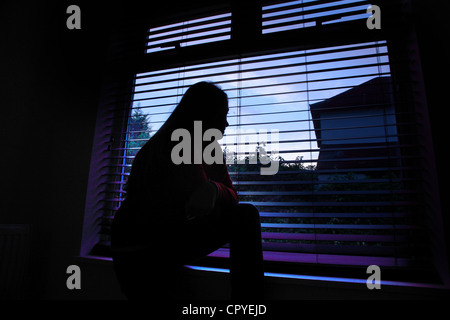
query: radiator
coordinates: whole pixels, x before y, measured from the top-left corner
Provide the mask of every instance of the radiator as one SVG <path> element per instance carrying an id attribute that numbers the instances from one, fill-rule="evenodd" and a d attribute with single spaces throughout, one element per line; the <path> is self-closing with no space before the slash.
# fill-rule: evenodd
<path id="1" fill-rule="evenodd" d="M 26 295 L 25 288 L 26 282 L 25 278 L 27 274 L 29 259 L 29 225 L 9 224 L 0 224 L 0 299 L 24 299 Z"/>

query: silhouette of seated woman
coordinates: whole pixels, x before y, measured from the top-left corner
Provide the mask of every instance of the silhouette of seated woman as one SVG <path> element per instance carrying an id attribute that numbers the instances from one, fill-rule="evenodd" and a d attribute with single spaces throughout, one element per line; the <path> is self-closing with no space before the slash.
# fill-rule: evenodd
<path id="1" fill-rule="evenodd" d="M 184 264 L 191 264 L 228 243 L 230 244 L 230 264 L 231 298 L 236 299 L 260 299 L 263 295 L 263 268 L 259 214 L 256 208 L 249 204 L 239 204 L 236 190 L 233 186 L 224 160 L 220 163 L 206 164 L 204 160 L 200 163 L 194 161 L 194 152 L 191 152 L 192 162 L 188 163 L 174 164 L 172 157 L 172 150 L 180 141 L 172 141 L 172 133 L 177 129 L 184 129 L 191 133 L 191 143 L 194 150 L 194 121 L 201 121 L 203 133 L 209 129 L 218 129 L 223 133 L 227 127 L 228 99 L 225 92 L 211 82 L 199 82 L 188 89 L 172 114 L 154 136 L 149 139 L 136 155 L 126 186 L 126 197 L 113 220 L 111 245 L 115 272 L 122 290 L 129 299 L 155 299 L 175 298 L 173 293 L 180 280 L 179 276 Z M 213 142 L 207 141 L 202 143 L 202 148 Z"/>

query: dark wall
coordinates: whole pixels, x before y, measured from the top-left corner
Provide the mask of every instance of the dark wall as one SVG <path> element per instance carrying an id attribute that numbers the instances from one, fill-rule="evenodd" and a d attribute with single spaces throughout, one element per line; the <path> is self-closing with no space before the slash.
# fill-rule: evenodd
<path id="1" fill-rule="evenodd" d="M 79 254 L 82 225 L 90 158 L 103 62 L 106 55 L 106 37 L 102 36 L 103 31 L 101 7 L 96 7 L 88 2 L 78 2 L 82 10 L 82 30 L 70 30 L 66 29 L 66 9 L 71 3 L 67 1 L 50 2 L 46 1 L 33 2 L 8 1 L 0 3 L 1 83 L 1 104 L 2 194 L 0 205 L 0 223 L 29 224 L 31 233 L 31 262 L 28 277 L 27 296 L 31 298 L 44 297 L 51 278 L 65 273 L 65 268 L 57 267 L 68 257 Z"/>
<path id="2" fill-rule="evenodd" d="M 433 0 L 429 1 L 413 0 L 413 21 L 417 34 L 420 56 L 420 62 L 423 73 L 423 77 L 428 108 L 428 112 L 431 129 L 432 141 L 436 163 L 437 177 L 440 193 L 440 205 L 442 213 L 442 220 L 447 250 L 447 258 L 450 259 L 450 215 L 449 217 L 450 205 L 447 194 L 448 192 L 448 182 L 450 165 L 448 161 L 449 157 L 448 152 L 448 111 L 450 107 L 449 101 L 450 49 L 449 41 L 450 37 L 450 26 L 448 22 L 448 15 L 450 12 L 450 2 L 443 0 Z"/>

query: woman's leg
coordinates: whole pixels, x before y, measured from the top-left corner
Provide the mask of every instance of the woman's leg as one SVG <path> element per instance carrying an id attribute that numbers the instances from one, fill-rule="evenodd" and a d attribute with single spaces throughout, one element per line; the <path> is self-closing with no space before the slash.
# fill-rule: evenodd
<path id="1" fill-rule="evenodd" d="M 145 298 L 151 296 L 161 299 L 169 298 L 177 284 L 179 273 L 183 265 L 193 263 L 197 260 L 222 247 L 230 242 L 231 275 L 232 299 L 238 299 L 255 300 L 263 297 L 263 283 L 264 279 L 261 243 L 261 230 L 258 211 L 254 206 L 247 204 L 240 204 L 230 210 L 220 215 L 212 215 L 201 217 L 179 224 L 168 225 L 163 228 L 155 228 L 150 236 L 153 240 L 154 245 L 152 250 L 122 255 L 114 259 L 116 272 L 124 279 L 122 287 L 130 298 Z"/>
<path id="2" fill-rule="evenodd" d="M 232 209 L 224 212 L 219 215 L 212 215 L 204 217 L 200 217 L 187 222 L 181 226 L 178 235 L 182 235 L 173 245 L 175 248 L 178 244 L 183 264 L 194 263 L 196 259 L 201 258 L 218 249 L 228 243 L 230 243 L 230 254 L 231 266 L 230 270 L 232 294 L 232 299 L 261 300 L 264 296 L 264 278 L 260 220 L 259 213 L 255 206 L 248 204 L 239 204 Z"/>
<path id="3" fill-rule="evenodd" d="M 214 215 L 198 218 L 183 224 L 181 233 L 184 236 L 176 242 L 181 245 L 182 259 L 183 264 L 194 263 L 196 259 L 203 257 L 225 245 L 226 243 L 230 243 L 230 254 L 231 266 L 230 270 L 232 294 L 233 299 L 259 300 L 264 298 L 264 278 L 260 220 L 259 213 L 255 206 L 248 204 L 239 204 L 232 209 L 224 212 L 220 215 Z"/>
<path id="4" fill-rule="evenodd" d="M 231 261 L 231 277 L 232 299 L 260 300 L 264 298 L 264 278 L 260 219 L 258 210 L 253 205 L 247 204 L 239 204 L 231 214 L 232 227 L 231 230 L 230 255 Z"/>

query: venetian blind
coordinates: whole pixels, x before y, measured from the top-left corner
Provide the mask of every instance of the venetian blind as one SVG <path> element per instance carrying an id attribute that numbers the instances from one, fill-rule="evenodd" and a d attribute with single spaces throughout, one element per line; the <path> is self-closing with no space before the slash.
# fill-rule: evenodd
<path id="1" fill-rule="evenodd" d="M 134 92 L 126 129 L 122 133 L 121 146 L 111 149 L 114 162 L 110 175 L 110 196 L 104 203 L 110 209 L 103 224 L 108 225 L 124 194 L 123 187 L 136 152 L 161 126 L 171 113 L 188 87 L 199 81 L 212 81 L 225 90 L 229 98 L 230 111 L 228 118 L 229 126 L 222 141 L 231 177 L 239 193 L 240 201 L 256 204 L 261 216 L 264 256 L 266 260 L 288 262 L 351 265 L 371 265 L 401 267 L 421 265 L 426 259 L 426 242 L 423 211 L 418 186 L 420 179 L 417 174 L 415 146 L 407 127 L 411 126 L 411 115 L 406 113 L 404 108 L 398 108 L 391 78 L 387 44 L 383 41 L 377 41 L 266 55 L 260 55 L 136 74 Z M 225 246 L 210 255 L 217 257 L 228 257 L 229 251 Z M 276 174 L 262 176 L 261 167 L 277 167 Z"/>
<path id="2" fill-rule="evenodd" d="M 156 52 L 176 48 L 214 42 L 230 39 L 231 33 L 231 13 L 225 13 L 186 21 L 177 23 L 150 28 L 147 37 L 148 40 L 146 50 L 147 53 Z"/>
<path id="3" fill-rule="evenodd" d="M 299 1 L 273 1 L 262 8 L 262 34 L 270 33 L 303 28 L 314 27 L 362 19 L 366 20 L 370 16 L 367 11 L 371 1 L 359 0 L 323 0 L 319 1 L 315 0 L 301 0 Z"/>

